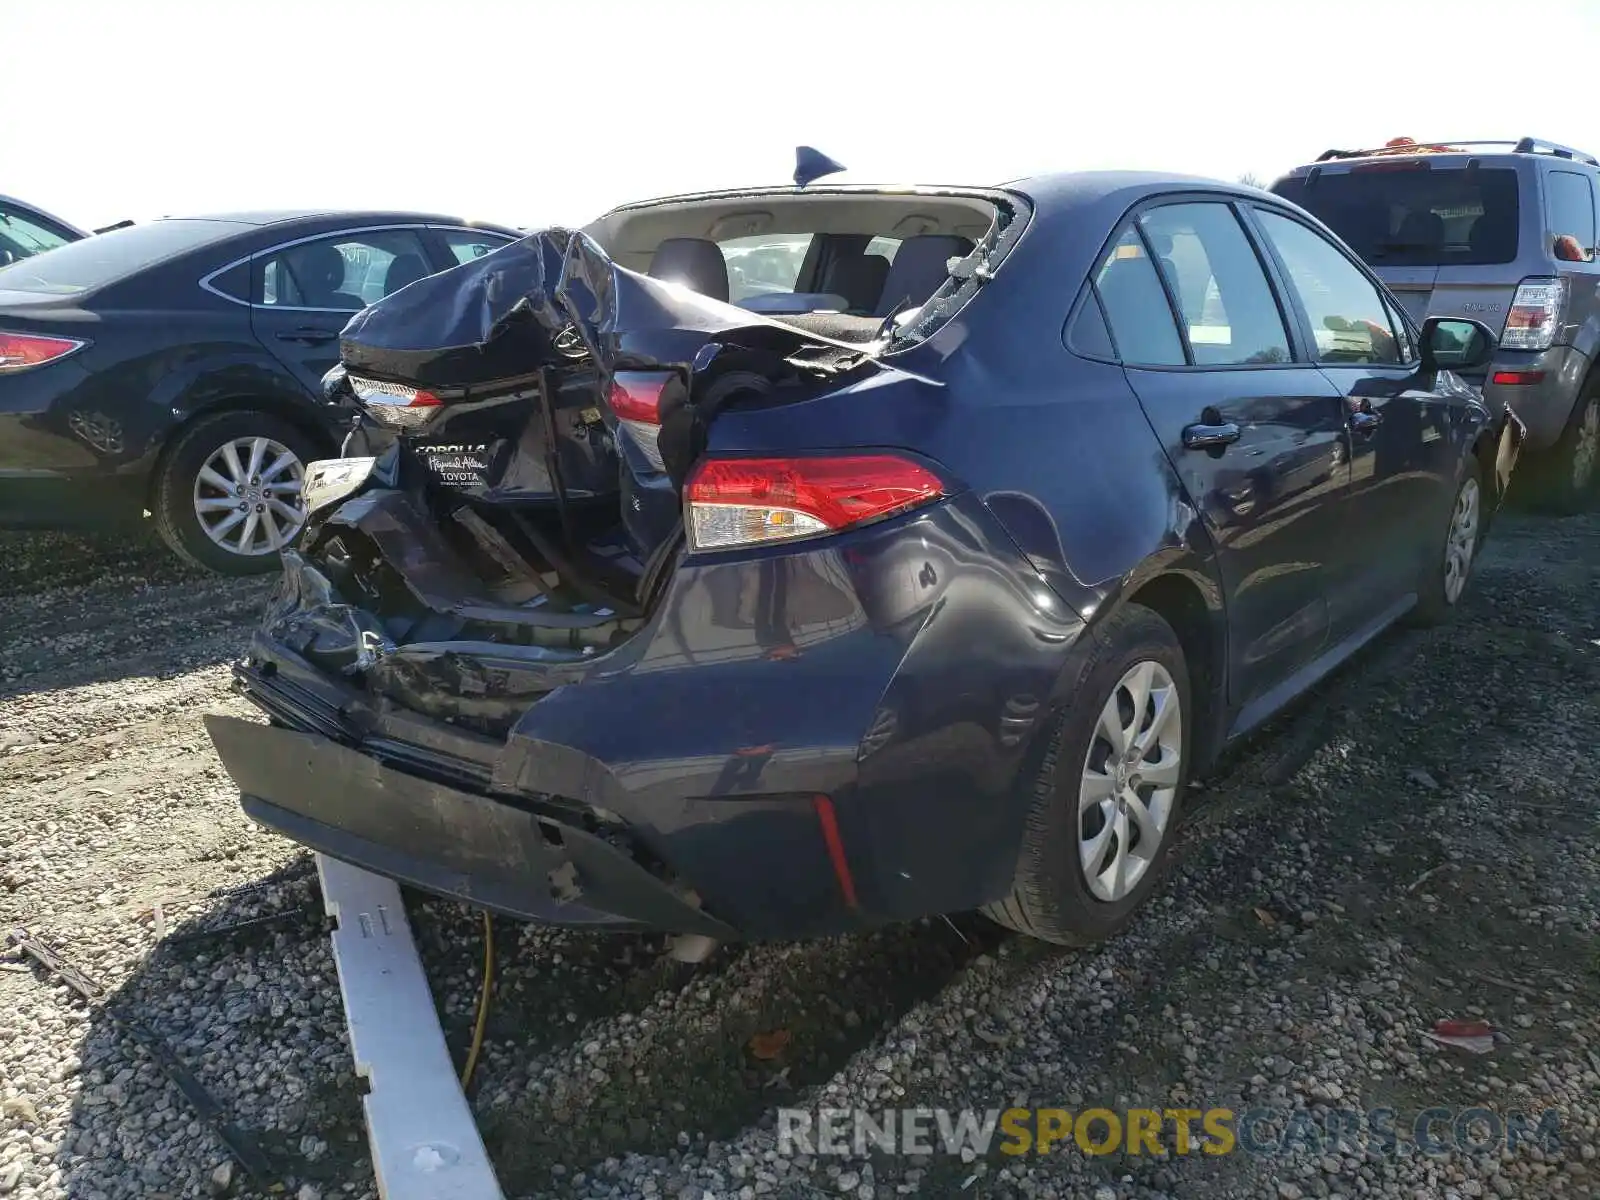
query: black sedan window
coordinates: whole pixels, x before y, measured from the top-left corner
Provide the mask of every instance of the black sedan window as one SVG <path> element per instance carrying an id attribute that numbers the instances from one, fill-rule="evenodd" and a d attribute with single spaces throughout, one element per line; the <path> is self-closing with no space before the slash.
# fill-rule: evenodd
<path id="1" fill-rule="evenodd" d="M 131 226 L 73 242 L 0 270 L 0 289 L 56 295 L 73 295 L 90 291 L 118 281 L 138 271 L 235 234 L 252 230 L 251 226 L 225 221 L 176 219 Z"/>
<path id="2" fill-rule="evenodd" d="M 256 303 L 266 306 L 356 311 L 433 272 L 417 233 L 403 228 L 340 234 L 288 247 L 267 257 L 262 264 Z"/>

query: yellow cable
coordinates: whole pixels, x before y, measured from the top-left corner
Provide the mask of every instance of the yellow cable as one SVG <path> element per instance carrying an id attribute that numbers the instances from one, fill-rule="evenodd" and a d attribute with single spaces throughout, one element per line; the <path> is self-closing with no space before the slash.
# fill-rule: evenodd
<path id="1" fill-rule="evenodd" d="M 482 1045 L 486 1026 L 492 982 L 494 957 L 493 926 L 489 915 L 486 910 L 483 914 L 485 956 L 481 988 L 473 1037 L 468 1056 L 461 1077 L 461 1085 L 464 1091 L 472 1078 Z"/>

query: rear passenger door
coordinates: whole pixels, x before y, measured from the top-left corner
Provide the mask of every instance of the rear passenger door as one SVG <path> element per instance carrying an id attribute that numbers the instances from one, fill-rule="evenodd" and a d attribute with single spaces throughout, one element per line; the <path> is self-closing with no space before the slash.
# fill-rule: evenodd
<path id="1" fill-rule="evenodd" d="M 320 378 L 338 362 L 338 339 L 343 328 L 357 312 L 403 286 L 434 272 L 419 228 L 389 227 L 337 232 L 299 240 L 256 254 L 251 263 L 252 327 L 258 339 L 291 371 L 314 398 L 320 396 Z"/>
<path id="2" fill-rule="evenodd" d="M 1328 637 L 1327 576 L 1340 536 L 1338 509 L 1348 480 L 1348 457 L 1338 394 L 1325 376 L 1308 362 L 1272 284 L 1268 268 L 1232 203 L 1212 197 L 1161 200 L 1135 213 L 1095 272 L 1095 287 L 1128 379 L 1178 475 L 1213 535 L 1228 605 L 1231 700 L 1238 709 L 1260 700 L 1320 654 Z"/>
<path id="3" fill-rule="evenodd" d="M 1456 460 L 1449 429 L 1451 399 L 1425 388 L 1432 378 L 1419 376 L 1418 355 L 1406 324 L 1366 271 L 1323 234 L 1288 213 L 1257 208 L 1255 215 L 1289 282 L 1289 290 L 1321 370 L 1340 391 L 1351 443 L 1350 531 L 1330 591 L 1334 637 L 1342 640 L 1394 615 L 1389 610 L 1416 591 L 1422 564 L 1443 532 L 1446 508 L 1452 500 Z"/>

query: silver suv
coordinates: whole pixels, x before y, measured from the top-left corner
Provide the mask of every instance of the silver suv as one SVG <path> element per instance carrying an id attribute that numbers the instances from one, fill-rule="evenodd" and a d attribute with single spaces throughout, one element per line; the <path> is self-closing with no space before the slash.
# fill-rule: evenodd
<path id="1" fill-rule="evenodd" d="M 1535 138 L 1512 142 L 1417 143 L 1400 138 L 1379 149 L 1331 150 L 1278 180 L 1270 189 L 1318 216 L 1369 262 L 1419 324 L 1428 316 L 1473 317 L 1500 331 L 1499 349 L 1477 382 L 1496 411 L 1508 402 L 1529 428 L 1524 471 L 1533 474 L 1542 499 L 1561 512 L 1576 512 L 1586 505 L 1595 486 L 1600 454 L 1600 266 L 1596 258 L 1600 162 L 1590 155 Z"/>

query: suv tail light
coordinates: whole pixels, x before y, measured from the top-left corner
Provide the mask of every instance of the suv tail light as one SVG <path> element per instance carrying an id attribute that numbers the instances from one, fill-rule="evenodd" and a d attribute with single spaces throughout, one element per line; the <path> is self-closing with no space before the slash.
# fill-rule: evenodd
<path id="1" fill-rule="evenodd" d="M 891 455 L 779 459 L 703 459 L 685 485 L 686 523 L 694 549 L 715 549 L 819 536 L 893 515 L 937 500 L 946 493 L 936 475 L 917 463 Z"/>
<path id="2" fill-rule="evenodd" d="M 431 421 L 444 402 L 434 393 L 405 385 L 357 377 L 352 375 L 347 377 L 351 391 L 366 412 L 382 423 L 397 429 L 417 429 Z"/>
<path id="3" fill-rule="evenodd" d="M 674 377 L 668 372 L 615 372 L 608 397 L 609 406 L 654 470 L 663 472 L 664 466 L 658 442 L 661 424 L 660 403 L 663 392 Z"/>
<path id="4" fill-rule="evenodd" d="M 85 340 L 0 331 L 0 373 L 14 373 L 40 366 L 64 357 L 88 345 Z"/>
<path id="5" fill-rule="evenodd" d="M 1499 344 L 1504 349 L 1540 351 L 1550 348 L 1553 341 L 1563 304 L 1565 289 L 1563 281 L 1555 278 L 1528 279 L 1519 284 L 1507 316 Z"/>

